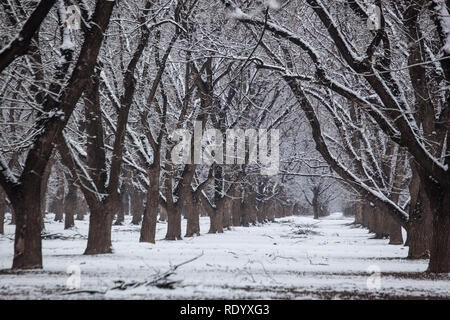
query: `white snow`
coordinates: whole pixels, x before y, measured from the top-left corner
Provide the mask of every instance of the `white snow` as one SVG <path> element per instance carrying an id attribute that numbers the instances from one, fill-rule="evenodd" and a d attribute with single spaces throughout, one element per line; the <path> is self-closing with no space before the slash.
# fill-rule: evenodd
<path id="1" fill-rule="evenodd" d="M 240 298 L 257 299 L 378 298 L 431 297 L 450 298 L 450 275 L 433 277 L 422 274 L 427 268 L 427 260 L 406 260 L 407 247 L 388 245 L 388 240 L 373 240 L 366 229 L 351 226 L 352 219 L 343 217 L 338 213 L 318 221 L 308 217 L 288 217 L 266 225 L 249 227 L 236 227 L 222 234 L 205 234 L 209 226 L 209 218 L 201 218 L 202 236 L 178 241 L 163 241 L 167 224 L 158 222 L 156 244 L 139 243 L 139 226 L 132 226 L 128 215 L 124 226 L 113 226 L 113 254 L 90 256 L 82 256 L 87 240 L 43 240 L 44 269 L 17 272 L 9 270 L 12 260 L 14 227 L 6 223 L 6 235 L 0 237 L 0 298 L 12 299 L 197 299 Z M 68 280 L 67 269 L 75 270 L 80 267 L 81 290 L 105 290 L 113 286 L 113 280 L 142 281 L 152 278 L 155 273 L 167 271 L 171 265 L 178 264 L 204 253 L 200 258 L 179 268 L 171 280 L 183 280 L 172 290 L 153 287 L 141 287 L 123 291 L 117 290 L 109 291 L 105 294 L 88 294 L 62 295 L 69 290 L 66 286 Z M 64 231 L 62 223 L 53 222 L 53 215 L 48 215 L 46 219 L 47 232 L 69 235 L 78 234 L 87 235 L 88 221 L 76 221 L 77 229 Z M 376 274 L 369 274 L 367 270 L 380 270 L 380 289 L 370 289 L 367 284 Z"/>

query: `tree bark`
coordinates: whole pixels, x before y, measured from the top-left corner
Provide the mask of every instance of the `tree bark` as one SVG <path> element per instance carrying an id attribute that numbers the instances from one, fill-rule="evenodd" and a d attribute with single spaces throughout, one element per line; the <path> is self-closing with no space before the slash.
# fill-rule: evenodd
<path id="1" fill-rule="evenodd" d="M 114 224 L 117 225 L 123 225 L 125 217 L 125 215 L 128 215 L 130 210 L 129 205 L 129 197 L 127 185 L 123 181 L 120 190 L 120 200 L 121 198 L 120 204 L 120 208 L 117 215 L 117 218 Z"/>
<path id="2" fill-rule="evenodd" d="M 200 207 L 198 201 L 194 198 L 192 194 L 191 194 L 186 201 L 185 205 L 186 209 L 186 213 L 187 223 L 186 233 L 185 237 L 192 237 L 195 235 L 199 236 L 200 234 L 200 230 L 199 215 Z"/>
<path id="3" fill-rule="evenodd" d="M 257 195 L 255 194 L 257 193 L 252 190 L 251 189 L 248 195 L 248 209 L 247 207 L 248 213 L 249 223 L 253 225 L 256 225 L 257 221 L 257 216 L 256 199 Z"/>
<path id="4" fill-rule="evenodd" d="M 113 211 L 108 210 L 109 205 L 100 205 L 95 207 L 90 205 L 89 229 L 88 236 L 88 240 L 87 247 L 84 253 L 86 255 L 112 253 L 111 234 L 111 230 L 114 213 Z"/>
<path id="5" fill-rule="evenodd" d="M 83 221 L 84 219 L 85 214 L 88 212 L 88 207 L 83 195 L 80 195 L 78 191 L 77 194 L 77 201 L 78 205 L 76 217 L 76 220 Z"/>
<path id="6" fill-rule="evenodd" d="M 291 216 L 293 215 L 294 211 L 294 205 L 292 204 L 290 204 L 288 208 L 288 215 Z"/>
<path id="7" fill-rule="evenodd" d="M 274 222 L 275 220 L 275 201 L 272 199 L 269 204 L 268 209 L 268 217 L 269 221 Z"/>
<path id="8" fill-rule="evenodd" d="M 363 219 L 362 208 L 362 204 L 359 202 L 357 202 L 353 207 L 353 208 L 355 212 L 355 219 L 354 224 L 361 225 L 363 225 Z"/>
<path id="9" fill-rule="evenodd" d="M 213 209 L 209 211 L 210 223 L 210 227 L 208 233 L 223 233 L 223 205 L 219 205 L 218 207 Z"/>
<path id="10" fill-rule="evenodd" d="M 370 204 L 368 205 L 367 206 L 367 210 L 368 218 L 367 216 L 368 222 L 368 228 L 370 233 L 375 233 L 375 211 L 372 205 Z"/>
<path id="11" fill-rule="evenodd" d="M 365 202 L 363 202 L 361 206 L 362 214 L 362 224 L 365 228 L 369 229 L 369 215 L 368 204 Z"/>
<path id="12" fill-rule="evenodd" d="M 44 174 L 42 175 L 41 184 L 40 204 L 41 212 L 41 229 L 44 230 L 45 226 L 44 222 L 46 213 L 47 194 L 47 190 L 48 182 L 55 159 L 53 155 L 48 162 L 44 171 Z"/>
<path id="13" fill-rule="evenodd" d="M 450 273 L 450 215 L 449 211 L 450 205 L 450 196 L 449 191 L 443 191 L 442 199 L 433 199 L 435 215 L 434 214 L 433 229 L 433 233 L 428 271 L 434 273 Z M 435 197 L 439 198 L 439 196 Z"/>
<path id="14" fill-rule="evenodd" d="M 156 228 L 159 203 L 160 174 L 159 167 L 159 161 L 157 166 L 151 170 L 150 177 L 150 185 L 147 191 L 146 202 L 142 223 L 140 237 L 140 242 L 146 242 L 155 243 Z"/>
<path id="15" fill-rule="evenodd" d="M 232 209 L 233 203 L 232 198 L 231 198 L 227 196 L 224 200 L 223 198 L 224 203 L 223 208 L 223 227 L 224 229 L 228 229 L 231 227 L 232 223 Z"/>
<path id="16" fill-rule="evenodd" d="M 57 177 L 58 184 L 57 189 L 57 190 L 53 203 L 54 215 L 55 213 L 54 221 L 61 222 L 63 221 L 63 211 L 64 195 L 64 179 L 62 175 L 61 170 L 58 170 Z"/>
<path id="17" fill-rule="evenodd" d="M 389 230 L 388 228 L 389 240 L 390 238 L 389 244 L 394 245 L 401 245 L 403 244 L 403 240 L 402 229 L 401 225 L 396 221 L 389 215 L 386 215 L 386 219 L 388 220 Z"/>
<path id="18" fill-rule="evenodd" d="M 409 247 L 408 258 L 413 259 L 421 259 L 429 257 L 430 253 L 433 230 L 433 213 L 431 207 L 432 203 L 429 197 L 425 191 L 425 185 L 421 181 L 420 172 L 414 160 L 410 161 L 413 174 L 409 188 L 411 197 L 409 209 L 410 220 L 407 229 L 407 244 Z"/>
<path id="19" fill-rule="evenodd" d="M 407 245 L 409 246 L 408 257 L 410 259 L 425 259 L 429 258 L 430 248 L 431 235 L 427 231 L 429 228 L 426 227 L 427 222 L 421 221 L 410 221 L 407 231 Z"/>
<path id="20" fill-rule="evenodd" d="M 35 177 L 36 181 L 35 187 L 27 190 L 33 185 L 29 183 L 25 185 L 23 193 L 17 194 L 15 199 L 12 202 L 16 216 L 16 225 L 14 247 L 13 269 L 29 269 L 42 268 L 42 252 L 41 237 L 40 184 L 39 177 Z"/>
<path id="21" fill-rule="evenodd" d="M 159 208 L 159 220 L 162 221 L 168 221 L 168 217 L 167 210 L 166 208 L 160 205 Z"/>
<path id="22" fill-rule="evenodd" d="M 264 212 L 265 210 L 264 206 L 264 202 L 260 201 L 257 200 L 257 208 L 256 212 L 257 216 L 257 221 L 258 223 L 263 224 L 265 221 Z"/>
<path id="23" fill-rule="evenodd" d="M 134 225 L 139 225 L 141 222 L 144 210 L 144 194 L 135 188 L 131 193 L 130 196 L 131 200 L 130 202 L 130 206 L 132 217 L 132 221 L 130 222 Z"/>
<path id="24" fill-rule="evenodd" d="M 313 191 L 313 195 L 312 204 L 313 209 L 314 219 L 319 219 L 319 209 L 318 192 Z"/>
<path id="25" fill-rule="evenodd" d="M 240 192 L 240 188 L 238 187 L 237 186 L 234 190 L 232 202 L 232 225 L 235 226 L 240 226 L 241 224 L 241 205 Z"/>
<path id="26" fill-rule="evenodd" d="M 241 200 L 245 200 L 240 202 L 241 221 L 241 225 L 245 227 L 249 227 L 249 204 L 245 201 L 248 196 L 248 194 L 245 194 L 244 198 Z"/>
<path id="27" fill-rule="evenodd" d="M 10 225 L 14 225 L 16 224 L 15 220 L 16 221 L 14 210 L 11 204 L 9 204 L 8 207 L 10 211 L 11 217 Z"/>
<path id="28" fill-rule="evenodd" d="M 4 234 L 4 220 L 7 207 L 6 204 L 6 195 L 0 187 L 0 234 Z"/>
<path id="29" fill-rule="evenodd" d="M 168 204 L 167 211 L 167 225 L 168 225 L 165 239 L 168 240 L 182 240 L 181 233 L 181 210 L 182 209 L 177 206 L 169 206 Z"/>
<path id="30" fill-rule="evenodd" d="M 374 215 L 374 230 L 375 234 L 374 238 L 377 239 L 383 239 L 385 234 L 384 225 L 383 213 L 381 209 L 377 206 L 373 211 Z"/>
<path id="31" fill-rule="evenodd" d="M 217 225 L 216 218 L 217 218 L 215 213 L 214 211 L 210 213 L 209 212 L 210 223 L 210 227 L 208 232 L 209 234 L 213 234 L 217 233 L 216 226 Z"/>
<path id="32" fill-rule="evenodd" d="M 78 197 L 77 193 L 78 189 L 73 180 L 69 175 L 66 175 L 66 176 L 68 183 L 68 191 L 65 197 L 64 202 L 64 212 L 65 216 L 64 221 L 64 229 L 69 229 L 75 226 L 74 219 L 75 213 L 77 209 L 78 201 Z"/>

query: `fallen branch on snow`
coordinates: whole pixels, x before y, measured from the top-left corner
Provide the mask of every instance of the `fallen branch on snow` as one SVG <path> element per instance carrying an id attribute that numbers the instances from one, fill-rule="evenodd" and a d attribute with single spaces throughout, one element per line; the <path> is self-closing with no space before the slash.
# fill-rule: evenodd
<path id="1" fill-rule="evenodd" d="M 83 235 L 78 233 L 76 234 L 66 236 L 60 233 L 47 233 L 43 232 L 42 234 L 41 232 L 41 239 L 44 240 L 54 240 L 58 239 L 63 240 L 75 240 L 80 239 L 84 240 L 88 238 L 87 237 Z"/>
<path id="2" fill-rule="evenodd" d="M 159 288 L 170 289 L 174 289 L 176 284 L 181 282 L 183 280 L 173 280 L 167 279 L 171 276 L 175 274 L 177 269 L 182 266 L 192 262 L 200 258 L 204 253 L 202 252 L 201 254 L 193 258 L 179 264 L 173 266 L 168 270 L 162 274 L 158 273 L 154 275 L 153 279 L 145 281 L 132 281 L 126 282 L 122 280 L 118 280 L 114 281 L 115 286 L 104 291 L 90 290 L 79 290 L 62 293 L 65 295 L 78 294 L 82 293 L 95 294 L 105 294 L 109 291 L 114 290 L 124 290 L 131 289 L 143 286 L 154 286 Z"/>

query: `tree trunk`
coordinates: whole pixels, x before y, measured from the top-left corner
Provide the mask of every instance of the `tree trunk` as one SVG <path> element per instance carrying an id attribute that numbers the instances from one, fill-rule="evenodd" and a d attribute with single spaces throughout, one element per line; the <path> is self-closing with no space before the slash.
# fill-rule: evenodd
<path id="1" fill-rule="evenodd" d="M 10 225 L 15 225 L 16 221 L 15 223 L 16 220 L 14 210 L 12 205 L 10 204 L 9 203 L 8 207 L 10 211 L 11 217 Z"/>
<path id="2" fill-rule="evenodd" d="M 224 203 L 223 208 L 223 227 L 224 229 L 228 229 L 231 227 L 232 223 L 232 212 L 233 202 L 231 198 L 227 196 L 224 200 L 223 198 Z"/>
<path id="3" fill-rule="evenodd" d="M 292 204 L 289 206 L 289 210 L 288 212 L 289 216 L 293 216 L 294 214 L 294 204 Z"/>
<path id="4" fill-rule="evenodd" d="M 263 203 L 260 202 L 256 196 L 255 205 L 256 223 L 261 224 L 265 223 L 264 222 L 263 211 Z"/>
<path id="5" fill-rule="evenodd" d="M 208 233 L 212 234 L 215 233 L 216 233 L 215 227 L 216 223 L 216 217 L 215 212 L 209 214 L 210 222 L 210 227 Z"/>
<path id="6" fill-rule="evenodd" d="M 441 203 L 435 203 L 438 207 L 434 216 L 433 229 L 433 236 L 431 244 L 430 260 L 428 270 L 429 272 L 438 273 L 450 273 L 450 216 L 449 212 L 450 204 L 450 196 L 447 194 Z"/>
<path id="7" fill-rule="evenodd" d="M 427 229 L 424 222 L 420 221 L 411 221 L 408 227 L 407 232 L 407 245 L 409 246 L 408 257 L 410 259 L 425 259 L 429 257 L 430 241 L 431 238 L 429 234 L 426 233 Z"/>
<path id="8" fill-rule="evenodd" d="M 361 225 L 363 224 L 362 204 L 359 202 L 353 206 L 353 208 L 355 211 L 355 219 L 354 224 Z"/>
<path id="9" fill-rule="evenodd" d="M 88 240 L 87 247 L 84 253 L 86 255 L 112 253 L 111 234 L 112 222 L 114 215 L 112 211 L 108 209 L 108 205 L 99 204 L 96 206 L 90 206 L 89 229 L 88 236 Z"/>
<path id="10" fill-rule="evenodd" d="M 273 222 L 275 221 L 275 201 L 273 200 L 271 200 L 269 207 L 269 220 Z"/>
<path id="11" fill-rule="evenodd" d="M 258 202 L 258 209 L 257 214 L 258 223 L 264 223 L 268 220 L 266 218 L 267 208 L 267 204 L 262 198 L 262 200 Z"/>
<path id="12" fill-rule="evenodd" d="M 4 220 L 7 207 L 6 202 L 6 195 L 0 187 L 0 234 L 4 234 Z"/>
<path id="13" fill-rule="evenodd" d="M 430 200 L 431 210 L 433 214 L 433 219 L 432 224 L 433 228 L 432 237 L 430 248 L 430 259 L 428 268 L 428 272 L 437 273 L 450 273 L 450 194 L 450 190 L 446 189 L 441 185 L 439 189 L 435 186 L 433 181 L 427 180 L 424 188 Z"/>
<path id="14" fill-rule="evenodd" d="M 125 212 L 121 202 L 120 209 L 119 209 L 117 214 L 116 221 L 114 223 L 114 225 L 123 225 L 125 217 Z"/>
<path id="15" fill-rule="evenodd" d="M 160 174 L 159 167 L 153 170 L 150 174 L 150 185 L 147 191 L 147 195 L 145 209 L 142 222 L 140 237 L 140 242 L 146 242 L 155 243 L 156 228 L 159 203 Z"/>
<path id="16" fill-rule="evenodd" d="M 61 222 L 63 221 L 63 212 L 64 192 L 64 180 L 61 172 L 58 169 L 58 183 L 57 192 L 53 201 L 53 206 L 55 217 L 54 216 L 54 221 Z"/>
<path id="17" fill-rule="evenodd" d="M 120 208 L 117 215 L 117 218 L 114 224 L 117 225 L 123 225 L 125 216 L 129 214 L 129 196 L 126 183 L 124 182 L 123 182 L 120 189 L 120 200 L 121 198 L 120 204 Z"/>
<path id="18" fill-rule="evenodd" d="M 78 200 L 77 187 L 74 183 L 73 179 L 70 178 L 72 177 L 65 176 L 67 177 L 68 185 L 68 191 L 64 200 L 64 211 L 65 217 L 64 221 L 65 225 L 64 227 L 65 229 L 69 229 L 75 226 L 74 219 L 75 211 L 77 210 Z"/>
<path id="19" fill-rule="evenodd" d="M 210 227 L 208 233 L 212 234 L 217 233 L 223 233 L 223 216 L 224 204 L 224 200 L 222 199 L 216 203 L 217 208 L 212 208 L 208 209 L 208 214 L 210 218 Z M 210 204 L 206 203 L 205 202 L 204 206 L 208 206 Z"/>
<path id="20" fill-rule="evenodd" d="M 246 200 L 244 197 L 243 201 L 240 202 L 240 211 L 242 216 L 241 217 L 241 225 L 245 227 L 249 227 L 249 214 L 250 216 L 249 209 L 249 204 L 244 200 Z M 244 195 L 247 196 L 247 195 L 248 194 Z"/>
<path id="21" fill-rule="evenodd" d="M 410 163 L 412 171 L 412 178 L 409 187 L 411 201 L 410 199 L 409 213 L 410 221 L 407 228 L 407 244 L 409 248 L 408 258 L 413 259 L 417 259 L 428 258 L 430 252 L 433 229 L 433 213 L 430 205 L 434 204 L 430 200 L 429 196 L 433 196 L 433 192 L 426 194 L 425 185 L 421 181 L 424 177 L 421 178 L 420 171 L 415 162 L 411 160 Z"/>
<path id="22" fill-rule="evenodd" d="M 313 209 L 314 219 L 319 219 L 319 205 L 318 192 L 314 192 L 313 196 L 312 205 Z"/>
<path id="23" fill-rule="evenodd" d="M 363 203 L 362 206 L 362 224 L 365 228 L 369 229 L 369 222 L 370 216 L 369 208 L 370 208 L 367 203 Z"/>
<path id="24" fill-rule="evenodd" d="M 77 201 L 78 205 L 76 217 L 76 220 L 83 221 L 84 219 L 85 214 L 88 212 L 88 207 L 86 202 L 84 198 L 84 195 L 80 195 L 78 191 L 77 194 Z"/>
<path id="25" fill-rule="evenodd" d="M 282 208 L 279 201 L 275 200 L 274 208 L 274 212 L 275 218 L 280 218 L 282 215 Z"/>
<path id="26" fill-rule="evenodd" d="M 370 203 L 366 206 L 367 210 L 368 218 L 367 217 L 368 223 L 369 234 L 370 233 L 375 233 L 376 231 L 376 225 L 375 206 L 374 208 L 373 204 Z"/>
<path id="27" fill-rule="evenodd" d="M 257 217 L 256 198 L 256 192 L 255 192 L 252 190 L 251 190 L 248 196 L 248 200 L 249 204 L 248 205 L 249 219 L 249 223 L 253 224 L 251 225 L 256 225 L 257 221 Z"/>
<path id="28" fill-rule="evenodd" d="M 132 217 L 132 221 L 130 222 L 134 225 L 139 225 L 141 222 L 144 210 L 144 197 L 143 193 L 138 190 L 135 189 L 131 192 L 130 197 L 130 206 Z"/>
<path id="29" fill-rule="evenodd" d="M 159 206 L 159 220 L 162 221 L 167 221 L 168 219 L 167 209 L 162 206 Z"/>
<path id="30" fill-rule="evenodd" d="M 168 240 L 182 240 L 181 233 L 181 207 L 180 209 L 177 205 L 171 206 L 168 205 L 167 210 L 167 231 L 165 239 Z"/>
<path id="31" fill-rule="evenodd" d="M 388 217 L 386 217 L 388 221 L 389 226 L 388 231 L 390 241 L 389 244 L 394 245 L 401 245 L 403 244 L 403 240 L 402 229 L 401 225 L 389 215 L 385 215 Z"/>
<path id="32" fill-rule="evenodd" d="M 382 237 L 385 238 L 389 238 L 390 222 L 389 217 L 389 213 L 386 212 L 382 210 L 381 212 L 382 220 Z"/>
<path id="33" fill-rule="evenodd" d="M 384 224 L 383 217 L 383 213 L 379 207 L 378 206 L 373 210 L 374 216 L 374 230 L 375 234 L 374 239 L 383 239 L 385 230 L 383 230 Z"/>
<path id="34" fill-rule="evenodd" d="M 210 203 L 205 203 L 209 200 L 202 200 L 204 201 L 202 205 L 207 212 L 208 212 L 208 216 L 210 217 L 210 227 L 208 233 L 212 234 L 219 233 L 223 233 L 223 205 L 224 205 L 223 201 L 218 202 L 216 208 L 212 208 L 209 204 Z"/>
<path id="35" fill-rule="evenodd" d="M 233 199 L 232 204 L 232 225 L 235 226 L 241 226 L 241 203 L 240 199 Z"/>
<path id="36" fill-rule="evenodd" d="M 238 187 L 237 186 L 234 190 L 232 202 L 232 225 L 235 226 L 240 226 L 241 224 L 241 205 L 240 192 L 240 188 Z"/>
<path id="37" fill-rule="evenodd" d="M 157 224 L 158 205 L 158 201 L 155 196 L 150 194 L 150 191 L 148 194 L 143 216 L 141 229 L 140 236 L 140 242 L 144 242 L 155 243 L 156 228 Z"/>
<path id="38" fill-rule="evenodd" d="M 415 205 L 410 207 L 410 221 L 407 230 L 407 245 L 409 246 L 408 259 L 425 259 L 429 257 L 433 230 L 433 218 L 429 200 L 425 195 L 423 191 L 419 191 L 417 197 L 417 201 L 413 201 Z"/>
<path id="39" fill-rule="evenodd" d="M 37 179 L 34 190 L 24 190 L 15 200 L 11 199 L 16 217 L 15 225 L 16 225 L 14 246 L 13 269 L 27 269 L 42 268 L 42 255 L 41 232 L 40 188 L 39 178 Z"/>
<path id="40" fill-rule="evenodd" d="M 40 191 L 41 193 L 40 197 L 41 219 L 41 229 L 44 230 L 45 226 L 44 222 L 46 213 L 47 193 L 48 182 L 52 169 L 53 166 L 55 162 L 55 158 L 56 157 L 52 156 L 51 157 L 47 164 L 41 179 L 41 187 Z M 64 178 L 63 180 L 63 185 L 64 183 Z"/>
<path id="41" fill-rule="evenodd" d="M 223 199 L 222 201 L 216 210 L 215 228 L 217 233 L 223 233 L 223 228 L 224 210 L 224 206 Z"/>
<path id="42" fill-rule="evenodd" d="M 185 204 L 186 210 L 187 225 L 185 238 L 186 237 L 192 237 L 195 235 L 199 236 L 200 234 L 199 212 L 200 208 L 198 201 L 195 200 L 192 195 L 189 195 L 187 200 Z"/>
<path id="43" fill-rule="evenodd" d="M 411 208 L 412 212 L 410 212 L 410 221 L 407 230 L 407 244 L 409 248 L 408 258 L 413 259 L 421 259 L 429 257 L 431 247 L 433 230 L 433 218 L 429 200 L 425 195 L 423 191 L 420 191 L 418 195 L 418 199 L 415 203 L 415 207 Z"/>

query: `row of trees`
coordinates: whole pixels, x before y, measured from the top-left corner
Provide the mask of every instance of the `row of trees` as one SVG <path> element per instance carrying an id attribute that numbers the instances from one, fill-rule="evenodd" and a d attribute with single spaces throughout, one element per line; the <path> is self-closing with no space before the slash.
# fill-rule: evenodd
<path id="1" fill-rule="evenodd" d="M 111 253 L 111 227 L 116 216 L 119 224 L 127 202 L 142 213 L 141 241 L 154 242 L 158 212 L 167 212 L 167 240 L 180 239 L 183 209 L 187 220 L 187 237 L 199 233 L 199 212 L 206 211 L 211 221 L 210 232 L 222 232 L 228 225 L 247 224 L 273 218 L 274 209 L 288 208 L 310 204 L 317 218 L 335 198 L 352 192 L 364 204 L 355 209 L 361 220 L 371 217 L 382 224 L 395 244 L 400 226 L 407 230 L 411 259 L 430 255 L 429 272 L 450 272 L 450 245 L 449 180 L 447 151 L 449 74 L 447 34 L 447 5 L 443 0 L 375 1 L 380 10 L 378 28 L 368 28 L 369 8 L 363 1 L 323 2 L 318 0 L 233 1 L 208 2 L 199 0 L 145 1 L 107 1 L 44 0 L 37 1 L 2 1 L 2 48 L 0 52 L 1 128 L 0 183 L 13 208 L 16 226 L 13 268 L 42 268 L 41 233 L 46 193 L 59 194 L 57 189 L 48 191 L 49 182 L 63 179 L 80 190 L 88 206 L 90 223 L 86 254 Z M 274 157 L 279 146 L 282 155 L 277 176 L 261 176 L 261 162 L 250 161 L 257 149 L 246 148 L 245 157 L 225 166 L 220 161 L 199 161 L 192 152 L 183 164 L 177 163 L 179 140 L 175 130 L 183 129 L 195 135 L 196 123 L 206 136 L 201 147 L 215 160 L 223 154 L 215 147 L 218 134 L 227 137 L 227 130 L 242 128 L 280 129 L 280 145 L 269 144 L 269 153 Z M 67 18 L 69 5 L 76 5 L 81 15 L 80 30 L 74 30 Z M 195 149 L 194 139 L 184 141 L 184 149 Z M 261 134 L 257 140 L 268 142 Z"/>
<path id="2" fill-rule="evenodd" d="M 199 214 L 204 211 L 210 218 L 210 233 L 221 232 L 231 226 L 260 223 L 293 213 L 294 205 L 283 181 L 293 178 L 260 175 L 262 166 L 249 160 L 255 151 L 247 146 L 245 162 L 238 159 L 231 165 L 195 161 L 193 153 L 187 164 L 177 164 L 173 160 L 178 141 L 173 134 L 177 129 L 185 129 L 194 134 L 194 124 L 201 124 L 201 133 L 207 132 L 207 128 L 215 128 L 226 137 L 228 129 L 251 128 L 281 128 L 286 119 L 294 120 L 297 116 L 290 113 L 292 97 L 284 94 L 279 81 L 274 82 L 250 67 L 249 55 L 254 46 L 226 15 L 218 18 L 214 13 L 222 10 L 221 4 L 212 4 L 195 0 L 163 1 L 60 1 L 31 1 L 3 2 L 2 34 L 10 35 L 2 52 L 2 78 L 1 135 L 0 182 L 10 204 L 16 226 L 13 268 L 42 268 L 41 231 L 45 226 L 43 217 L 47 211 L 54 212 L 56 220 L 62 220 L 64 213 L 66 229 L 73 226 L 75 213 L 81 219 L 84 211 L 89 211 L 89 231 L 85 254 L 111 253 L 111 230 L 113 223 L 120 224 L 127 212 L 132 212 L 134 224 L 141 223 L 141 242 L 155 242 L 157 218 L 167 219 L 167 240 L 181 239 L 181 221 L 183 213 L 187 221 L 186 237 L 199 235 Z M 73 5 L 80 9 L 80 30 L 75 29 L 72 23 L 78 10 L 73 10 Z M 291 138 L 282 130 L 284 141 L 280 147 L 288 149 Z M 213 141 L 203 138 L 203 150 L 211 146 Z M 223 29 L 235 34 L 238 38 L 224 36 Z M 272 143 L 269 152 L 273 155 L 279 146 Z M 23 35 L 18 43 L 13 36 L 17 33 Z"/>
<path id="3" fill-rule="evenodd" d="M 380 10 L 377 16 L 370 16 L 367 4 L 361 1 L 325 2 L 319 0 L 283 1 L 278 11 L 257 13 L 243 9 L 239 2 L 223 1 L 242 25 L 266 30 L 268 36 L 261 41 L 261 58 L 255 67 L 271 70 L 289 86 L 309 121 L 316 148 L 334 171 L 379 211 L 387 214 L 408 231 L 411 258 L 430 255 L 429 272 L 450 272 L 450 230 L 448 153 L 449 107 L 449 88 L 448 3 L 444 1 L 373 1 Z M 380 23 L 374 28 L 370 21 L 376 19 Z"/>

